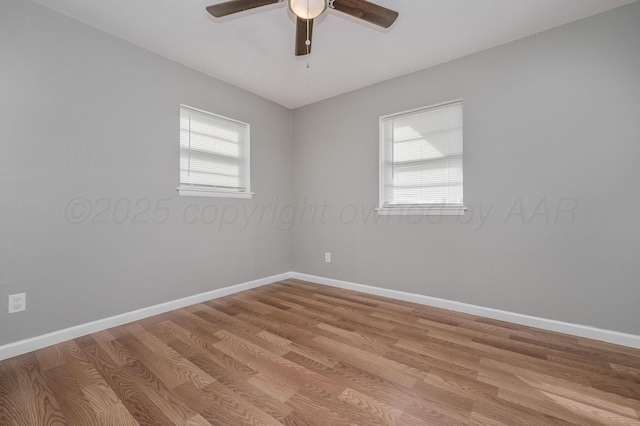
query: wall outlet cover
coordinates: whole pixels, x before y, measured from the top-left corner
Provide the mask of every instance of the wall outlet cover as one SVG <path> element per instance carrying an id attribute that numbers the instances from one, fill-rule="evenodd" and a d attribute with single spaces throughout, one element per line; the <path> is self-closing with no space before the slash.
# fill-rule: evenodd
<path id="1" fill-rule="evenodd" d="M 26 293 L 22 293 L 18 294 L 8 295 L 8 314 L 24 311 L 26 310 Z"/>

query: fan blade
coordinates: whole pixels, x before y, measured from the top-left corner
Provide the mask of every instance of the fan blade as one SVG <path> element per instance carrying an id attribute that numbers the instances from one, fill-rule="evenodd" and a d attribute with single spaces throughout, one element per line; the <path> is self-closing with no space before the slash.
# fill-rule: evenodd
<path id="1" fill-rule="evenodd" d="M 398 12 L 388 9 L 365 0 L 334 0 L 333 5 L 334 9 L 352 16 L 382 27 L 387 28 L 393 24 L 398 16 Z"/>
<path id="2" fill-rule="evenodd" d="M 231 0 L 229 1 L 209 6 L 205 9 L 212 15 L 219 18 L 239 12 L 279 2 L 283 0 Z"/>
<path id="3" fill-rule="evenodd" d="M 307 45 L 307 40 L 312 41 L 313 23 L 313 19 L 306 20 L 301 18 L 297 17 L 296 26 L 296 35 L 295 56 L 301 56 L 309 54 L 311 51 L 311 44 Z"/>

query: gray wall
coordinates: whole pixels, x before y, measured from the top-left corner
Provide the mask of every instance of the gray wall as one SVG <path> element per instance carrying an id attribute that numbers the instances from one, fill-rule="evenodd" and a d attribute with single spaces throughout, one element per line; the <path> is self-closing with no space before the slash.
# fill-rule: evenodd
<path id="1" fill-rule="evenodd" d="M 239 89 L 199 73 L 34 4 L 20 0 L 1 0 L 0 13 L 0 266 L 0 345 L 140 308 L 290 270 L 291 230 L 277 218 L 291 201 L 291 111 Z M 178 119 L 180 102 L 251 123 L 252 188 L 256 195 L 251 201 L 178 196 Z M 9 316 L 6 309 L 7 293 L 27 292 L 27 311 Z M 248 222 L 243 212 L 251 213 L 258 208 Z"/>
<path id="2" fill-rule="evenodd" d="M 438 66 L 318 103 L 294 111 L 294 201 L 311 206 L 294 229 L 293 271 L 453 300 L 557 320 L 640 334 L 640 234 L 638 186 L 640 179 L 640 3 L 635 4 Z M 459 98 L 464 99 L 465 153 L 465 200 L 469 210 L 465 217 L 400 217 L 377 216 L 371 211 L 378 199 L 378 116 Z M 324 251 L 333 252 L 333 263 L 324 263 Z"/>
<path id="3" fill-rule="evenodd" d="M 299 109 L 294 112 L 141 49 L 34 4 L 18 0 L 1 0 L 0 28 L 0 296 L 26 291 L 28 311 L 10 316 L 0 308 L 0 345 L 140 308 L 290 270 L 454 300 L 526 314 L 640 334 L 639 234 L 637 184 L 640 180 L 640 3 L 439 66 Z M 379 217 L 372 210 L 377 202 L 378 116 L 457 98 L 465 99 L 465 196 L 469 211 L 465 217 Z M 182 103 L 251 123 L 253 200 L 229 200 L 178 196 L 178 105 Z M 332 264 L 323 263 L 325 250 L 333 253 Z"/>

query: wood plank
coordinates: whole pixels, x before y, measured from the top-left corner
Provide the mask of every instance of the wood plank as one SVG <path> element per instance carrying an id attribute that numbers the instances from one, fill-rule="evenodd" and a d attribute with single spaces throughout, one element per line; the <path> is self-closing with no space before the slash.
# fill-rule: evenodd
<path id="1" fill-rule="evenodd" d="M 13 370 L 14 376 L 14 382 L 16 387 L 12 392 L 24 419 L 26 419 L 26 424 L 32 425 L 39 424 L 45 425 L 68 424 L 58 401 L 40 367 L 36 356 L 33 352 L 12 358 L 7 361 L 7 366 Z"/>
<path id="2" fill-rule="evenodd" d="M 86 425 L 99 423 L 99 419 L 88 400 L 86 396 L 82 391 L 66 365 L 60 365 L 60 366 L 48 369 L 44 373 L 53 393 L 55 394 L 65 418 L 71 424 L 79 424 Z"/>
<path id="3" fill-rule="evenodd" d="M 104 379 L 117 396 L 119 400 L 139 423 L 143 424 L 172 425 L 173 423 L 143 390 L 138 382 L 125 371 L 119 368 L 98 345 L 87 348 L 85 353 L 89 360 Z"/>

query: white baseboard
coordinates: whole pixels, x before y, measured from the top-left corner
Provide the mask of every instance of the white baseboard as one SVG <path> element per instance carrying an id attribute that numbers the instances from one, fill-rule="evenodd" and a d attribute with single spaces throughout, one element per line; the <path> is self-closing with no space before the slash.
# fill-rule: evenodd
<path id="1" fill-rule="evenodd" d="M 6 359 L 92 333 L 146 318 L 173 310 L 254 288 L 291 278 L 291 273 L 287 272 L 211 291 L 171 301 L 106 318 L 75 326 L 43 335 L 19 341 L 0 346 L 0 360 Z"/>
<path id="2" fill-rule="evenodd" d="M 317 276 L 294 272 L 288 272 L 191 296 L 79 325 L 47 334 L 0 346 L 0 360 L 19 355 L 99 331 L 177 309 L 279 281 L 293 278 L 344 289 L 352 290 L 470 314 L 572 335 L 640 349 L 640 336 L 531 316 L 427 296 Z"/>
<path id="3" fill-rule="evenodd" d="M 427 296 L 344 281 L 300 273 L 292 272 L 291 277 L 293 278 L 339 288 L 357 291 L 391 298 L 470 314 L 547 330 L 616 344 L 640 349 L 640 336 L 576 324 L 542 318 L 454 301 Z"/>

